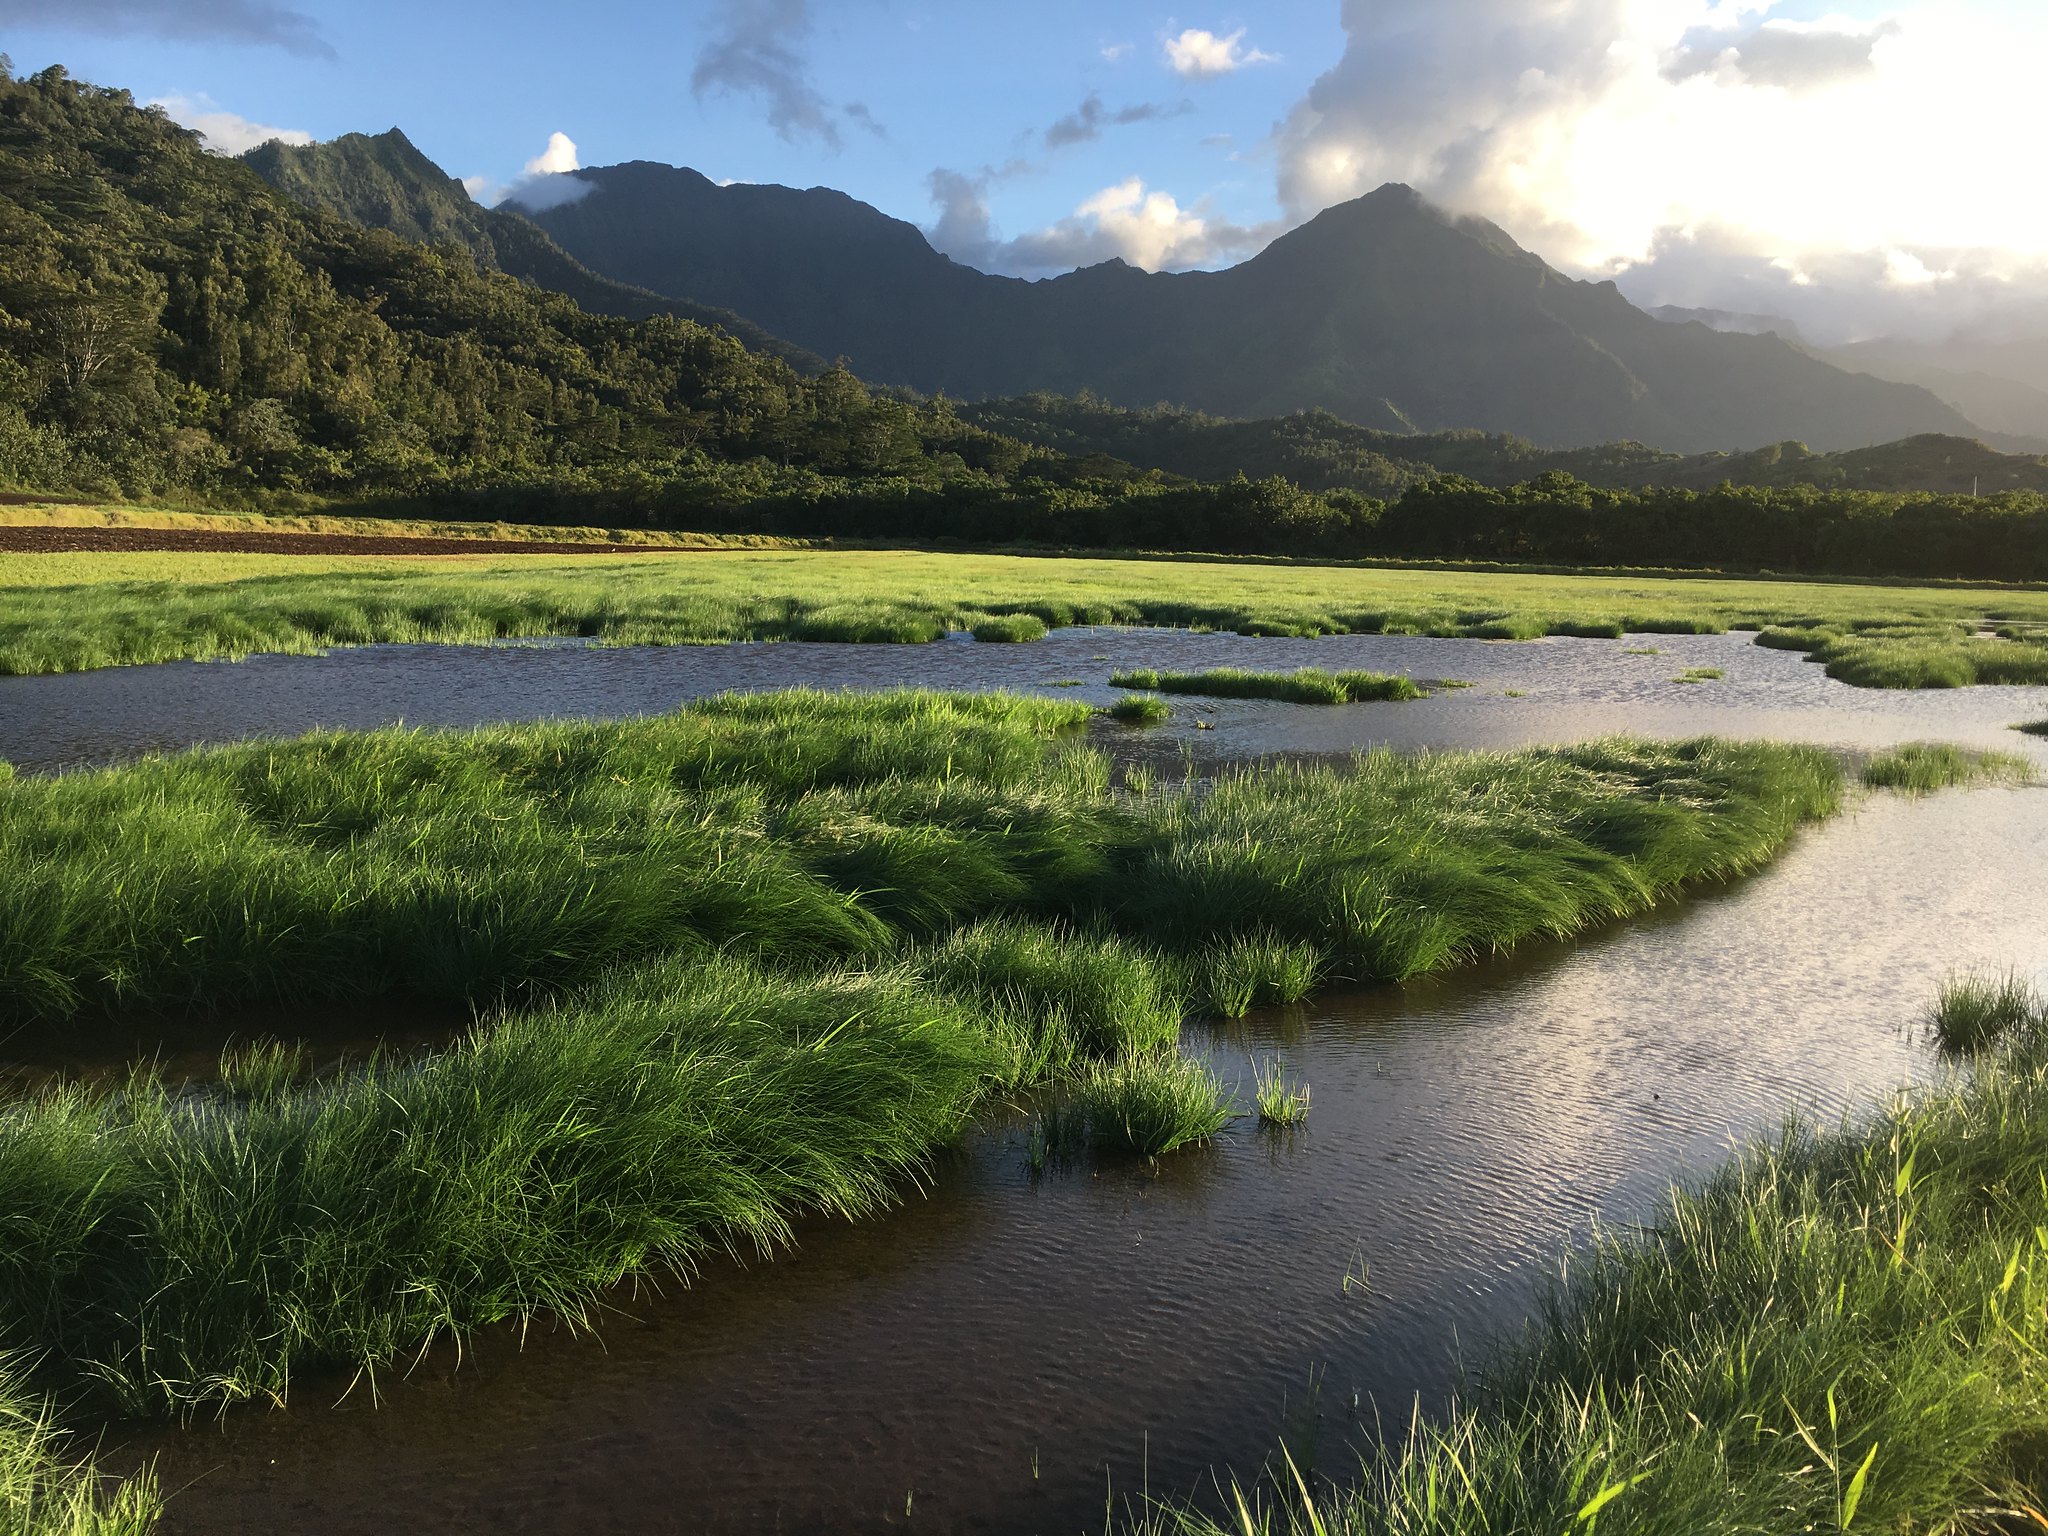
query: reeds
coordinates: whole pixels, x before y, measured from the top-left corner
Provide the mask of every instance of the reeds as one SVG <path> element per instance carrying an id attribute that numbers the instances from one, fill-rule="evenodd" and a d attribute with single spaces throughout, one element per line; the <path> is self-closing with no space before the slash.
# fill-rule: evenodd
<path id="1" fill-rule="evenodd" d="M 1425 694 L 1407 677 L 1363 671 L 1334 672 L 1306 667 L 1286 673 L 1220 668 L 1194 673 L 1161 673 L 1147 668 L 1113 674 L 1110 686 L 1203 696 L 1270 699 L 1288 702 L 1321 705 L 1390 700 L 1413 700 Z"/>

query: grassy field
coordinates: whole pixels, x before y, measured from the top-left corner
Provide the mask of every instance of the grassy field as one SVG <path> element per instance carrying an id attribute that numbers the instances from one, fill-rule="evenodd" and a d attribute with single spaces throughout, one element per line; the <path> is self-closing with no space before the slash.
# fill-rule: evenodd
<path id="1" fill-rule="evenodd" d="M 154 507 L 64 503 L 33 503 L 0 507 L 0 527 L 167 530 L 204 533 L 309 534 L 393 538 L 420 538 L 622 545 L 674 549 L 807 547 L 816 541 L 760 535 L 725 535 L 654 529 L 508 523 L 468 519 L 390 518 L 315 512 L 293 514 L 198 511 Z"/>
<path id="2" fill-rule="evenodd" d="M 2048 1526 L 2048 1139 L 2048 1007 L 2032 996 L 2012 1004 L 2006 1044 L 1983 1055 L 1975 1072 L 1898 1103 L 1859 1128 L 1798 1128 L 1749 1153 L 1701 1187 L 1676 1192 L 1656 1224 L 1572 1257 L 1568 1273 L 1524 1341 L 1496 1363 L 1465 1407 L 1368 1456 L 1348 1487 L 1313 1484 L 1281 1456 L 1265 1481 L 1241 1487 L 1227 1516 L 1158 1508 L 1131 1523 L 1138 1536 L 1426 1536 L 1611 1531 L 1650 1536 L 1727 1536 L 1800 1531 L 2020 1532 Z"/>
<path id="3" fill-rule="evenodd" d="M 1866 686 L 1958 686 L 1973 682 L 2048 682 L 2048 593 L 1989 589 L 1355 567 L 1187 560 L 1090 559 L 866 550 L 719 550 L 566 560 L 535 556 L 359 557 L 180 554 L 0 555 L 0 672 L 31 673 L 385 641 L 483 641 L 516 636 L 584 635 L 619 644 L 791 639 L 921 642 L 955 629 L 1029 639 L 1037 624 L 1152 623 L 1278 635 L 1381 632 L 1493 638 L 1764 629 L 1766 642 L 1813 651 L 1837 677 Z M 1979 638 L 1987 624 L 2005 635 Z"/>

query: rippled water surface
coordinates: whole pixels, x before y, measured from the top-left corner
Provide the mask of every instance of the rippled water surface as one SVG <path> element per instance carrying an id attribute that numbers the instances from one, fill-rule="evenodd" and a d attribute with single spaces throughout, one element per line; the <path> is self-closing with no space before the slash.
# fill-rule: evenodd
<path id="1" fill-rule="evenodd" d="M 1176 719 L 1155 736 L 1219 758 L 1278 751 L 1330 752 L 1373 743 L 1467 747 L 1566 741 L 1619 730 L 1671 737 L 1713 732 L 1869 748 L 1922 737 L 2013 746 L 2008 726 L 2048 715 L 2048 689 L 2036 687 L 1910 692 L 1849 689 L 1797 653 L 1767 650 L 1743 634 L 1510 642 L 1369 635 L 1290 640 L 1124 628 L 1072 628 L 1024 645 L 979 644 L 960 638 L 922 646 L 777 643 L 702 647 L 587 648 L 581 644 L 483 647 L 377 646 L 310 657 L 265 656 L 238 663 L 183 663 L 43 677 L 0 678 L 0 756 L 32 770 L 103 761 L 206 741 L 390 723 L 464 725 L 515 719 L 643 715 L 726 689 L 878 687 L 1015 688 L 1105 704 L 1119 695 L 1106 682 L 1119 667 L 1367 668 L 1475 684 L 1424 701 L 1318 709 L 1251 701 L 1177 701 Z M 1723 669 L 1721 681 L 1682 685 L 1673 679 L 1694 666 Z"/>
<path id="2" fill-rule="evenodd" d="M 1359 1424 L 1443 1399 L 1466 1361 L 1518 1326 L 1558 1251 L 1593 1220 L 1644 1216 L 1669 1184 L 1801 1107 L 1836 1116 L 1938 1069 L 1913 1022 L 1946 971 L 1978 961 L 2048 975 L 2040 872 L 2048 866 L 2048 788 L 1865 799 L 1761 873 L 1592 936 L 1428 983 L 1337 995 L 1194 1037 L 1234 1079 L 1276 1053 L 1314 1089 L 1307 1127 L 1279 1136 L 1241 1122 L 1215 1146 L 1146 1165 L 1112 1164 L 1032 1178 L 1015 1128 L 990 1125 L 893 1214 L 859 1226 L 815 1223 L 774 1263 L 711 1265 L 693 1287 L 618 1297 L 599 1335 L 486 1333 L 463 1357 L 435 1350 L 373 1407 L 344 1381 L 304 1380 L 287 1411 L 240 1411 L 189 1431 L 114 1432 L 116 1466 L 154 1456 L 173 1497 L 167 1532 L 1101 1531 L 1107 1492 L 1196 1490 L 1211 1467 L 1254 1468 L 1284 1432 L 1336 1471 Z M 43 769 L 203 740 L 334 725 L 641 713 L 731 686 L 1031 687 L 1102 703 L 1114 666 L 1366 666 L 1475 683 L 1421 702 L 1336 708 L 1182 701 L 1158 741 L 1215 758 L 1369 745 L 1499 746 L 1615 732 L 1764 735 L 1858 748 L 1932 737 L 2048 754 L 2008 726 L 2048 715 L 2048 689 L 1881 694 L 1844 688 L 1801 659 L 1730 636 L 1515 644 L 1367 637 L 1289 641 L 1078 629 L 1030 646 L 745 646 L 660 650 L 420 647 L 0 681 L 0 755 Z M 1695 665 L 1723 668 L 1718 684 L 1671 681 Z"/>

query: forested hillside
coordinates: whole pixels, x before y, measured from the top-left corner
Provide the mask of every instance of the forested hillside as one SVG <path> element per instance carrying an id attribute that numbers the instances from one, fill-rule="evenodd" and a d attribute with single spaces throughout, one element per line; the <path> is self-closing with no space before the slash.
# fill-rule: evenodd
<path id="1" fill-rule="evenodd" d="M 1377 497 L 1394 497 L 1441 474 L 1454 474 L 1503 487 L 1550 473 L 1563 473 L 1603 488 L 1682 487 L 1705 490 L 1726 482 L 1754 486 L 1810 485 L 1834 489 L 1968 494 L 2048 490 L 2048 457 L 1999 453 L 1976 439 L 1930 434 L 1868 448 L 1821 454 L 1793 441 L 1743 453 L 1675 454 L 1631 442 L 1548 450 L 1517 436 L 1477 432 L 1403 433 L 1361 427 L 1322 410 L 1255 420 L 1233 420 L 1167 406 L 1136 410 L 1113 406 L 1096 397 L 1034 394 L 961 406 L 960 415 L 987 429 L 1075 457 L 1101 455 L 1195 479 L 1279 475 L 1311 490 L 1346 489 Z"/>
<path id="2" fill-rule="evenodd" d="M 807 374 L 823 372 L 824 360 L 776 338 L 736 314 L 659 295 L 597 275 L 565 252 L 543 231 L 521 214 L 478 206 L 463 187 L 418 150 L 398 128 L 377 135 L 349 134 L 327 142 L 296 146 L 272 140 L 240 157 L 268 183 L 300 204 L 423 243 L 462 245 L 488 270 L 499 271 L 569 297 L 588 311 L 631 318 L 670 314 L 723 328 L 754 350 L 782 357 Z"/>
<path id="3" fill-rule="evenodd" d="M 197 137 L 122 92 L 78 83 L 56 68 L 25 80 L 0 78 L 0 481 L 23 486 L 141 495 L 183 491 L 226 497 L 284 493 L 411 496 L 541 488 L 565 492 L 656 482 L 697 484 L 712 499 L 743 498 L 817 477 L 905 476 L 934 484 L 979 470 L 1013 472 L 1027 452 L 935 410 L 875 396 L 840 369 L 808 380 L 783 361 L 754 354 L 722 330 L 664 314 L 632 320 L 590 314 L 570 299 L 481 268 L 467 249 L 419 244 L 305 207 L 273 191 L 245 165 L 203 152 Z"/>

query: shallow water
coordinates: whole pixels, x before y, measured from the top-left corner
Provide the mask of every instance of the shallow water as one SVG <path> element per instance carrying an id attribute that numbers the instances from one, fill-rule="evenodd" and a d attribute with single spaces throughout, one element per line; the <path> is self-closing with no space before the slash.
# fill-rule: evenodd
<path id="1" fill-rule="evenodd" d="M 0 757 L 33 771 L 104 762 L 197 743 L 396 723 L 455 726 L 524 719 L 652 714 L 721 690 L 791 687 L 1019 689 L 1103 705 L 1121 696 L 1107 681 L 1118 668 L 1364 668 L 1475 684 L 1419 701 L 1316 708 L 1265 702 L 1175 698 L 1173 721 L 1153 732 L 1115 731 L 1127 746 L 1175 757 L 1182 746 L 1208 761 L 1275 752 L 1340 753 L 1362 745 L 1485 747 L 1573 741 L 1619 730 L 1668 738 L 1715 732 L 1866 749 L 1926 738 L 2019 749 L 2012 725 L 2048 717 L 2048 687 L 1906 692 L 1848 688 L 1797 653 L 1762 649 L 1745 634 L 1494 642 L 1384 635 L 1291 640 L 1133 628 L 1072 628 L 1027 645 L 978 644 L 961 637 L 925 646 L 765 643 L 701 647 L 604 648 L 555 643 L 524 646 L 376 646 L 309 657 L 260 656 L 244 662 L 180 663 L 52 676 L 0 678 Z M 1686 685 L 1673 680 L 1690 667 L 1721 667 L 1723 680 Z"/>
<path id="2" fill-rule="evenodd" d="M 1191 1491 L 1211 1467 L 1254 1468 L 1286 1431 L 1298 1449 L 1320 1415 L 1319 1464 L 1341 1472 L 1341 1443 L 1363 1418 L 1402 1419 L 1417 1396 L 1439 1402 L 1466 1359 L 1518 1325 L 1559 1247 L 1591 1222 L 1650 1213 L 1671 1178 L 1718 1162 L 1732 1138 L 1768 1129 L 1798 1105 L 1832 1117 L 1938 1068 L 1912 1023 L 1950 967 L 1981 962 L 2048 974 L 2039 872 L 2048 866 L 2048 789 L 1985 789 L 1918 800 L 1880 796 L 1798 841 L 1772 869 L 1570 946 L 1548 946 L 1450 979 L 1334 996 L 1200 1037 L 1231 1077 L 1275 1051 L 1314 1089 L 1305 1128 L 1278 1136 L 1241 1123 L 1209 1149 L 1032 1179 L 1014 1129 L 978 1136 L 897 1213 L 857 1226 L 811 1224 L 794 1253 L 762 1266 L 713 1265 L 694 1288 L 617 1301 L 598 1338 L 491 1331 L 461 1360 L 436 1350 L 375 1407 L 340 1381 L 301 1381 L 289 1411 L 246 1410 L 187 1432 L 148 1431 L 118 1447 L 116 1467 L 154 1454 L 173 1497 L 167 1532 L 1101 1531 L 1106 1490 Z M 1544 646 L 1480 652 L 1533 677 L 1575 648 Z M 1908 712 L 1929 696 L 1855 696 Z"/>

